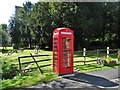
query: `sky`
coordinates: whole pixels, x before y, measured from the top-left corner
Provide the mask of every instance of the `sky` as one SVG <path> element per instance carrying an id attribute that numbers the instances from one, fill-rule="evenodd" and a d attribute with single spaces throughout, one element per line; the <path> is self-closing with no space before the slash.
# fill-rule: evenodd
<path id="1" fill-rule="evenodd" d="M 33 3 L 35 3 L 39 1 L 40 0 L 0 0 L 0 24 L 4 23 L 8 25 L 9 24 L 8 20 L 9 21 L 11 16 L 15 13 L 15 6 L 22 6 L 24 2 L 25 3 L 27 1 L 29 1 Z"/>

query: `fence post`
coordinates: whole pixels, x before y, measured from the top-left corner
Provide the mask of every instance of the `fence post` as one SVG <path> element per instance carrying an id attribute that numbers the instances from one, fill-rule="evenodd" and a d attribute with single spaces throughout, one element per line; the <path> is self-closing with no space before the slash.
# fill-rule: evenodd
<path id="1" fill-rule="evenodd" d="M 109 58 L 109 47 L 107 47 L 107 58 Z"/>
<path id="2" fill-rule="evenodd" d="M 86 62 L 86 48 L 83 48 L 83 61 L 85 65 Z"/>
<path id="3" fill-rule="evenodd" d="M 97 49 L 97 59 L 98 61 L 99 53 L 99 49 Z"/>
<path id="4" fill-rule="evenodd" d="M 43 72 L 35 59 L 32 55 L 30 52 L 30 54 L 31 56 L 39 69 L 41 73 L 42 75 L 43 73 Z"/>
<path id="5" fill-rule="evenodd" d="M 21 72 L 21 68 L 20 57 L 18 57 L 19 67 L 20 72 Z"/>

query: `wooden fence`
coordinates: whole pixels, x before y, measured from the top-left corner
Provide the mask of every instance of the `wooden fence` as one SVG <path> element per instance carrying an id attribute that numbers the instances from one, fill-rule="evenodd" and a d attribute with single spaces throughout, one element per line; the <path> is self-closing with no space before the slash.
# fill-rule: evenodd
<path id="1" fill-rule="evenodd" d="M 105 49 L 100 49 L 88 51 L 87 52 L 86 48 L 83 48 L 83 51 L 77 51 L 75 53 L 77 52 L 78 54 L 78 57 L 83 57 L 83 60 L 82 61 L 78 60 L 80 61 L 74 61 L 74 63 L 83 62 L 83 64 L 86 64 L 88 62 L 93 62 L 98 60 L 100 52 L 102 52 L 107 53 L 105 55 L 107 59 L 111 54 L 110 52 L 115 52 L 113 53 L 117 55 L 117 51 L 120 49 L 111 49 L 108 47 Z M 22 56 L 18 57 L 19 67 L 19 69 L 20 71 L 25 70 L 29 70 L 29 68 L 33 65 L 31 64 L 36 63 L 37 66 L 37 62 L 41 62 L 50 61 L 51 59 L 37 60 L 35 60 L 27 62 L 21 62 L 21 59 L 24 58 L 30 58 L 30 57 L 34 59 L 34 57 L 39 57 L 48 56 L 50 55 L 32 55 L 28 56 Z M 88 61 L 87 58 L 88 57 L 93 56 L 91 55 L 87 55 L 87 53 L 93 53 L 91 52 L 95 52 L 95 56 L 96 56 L 98 57 L 94 60 L 92 60 Z M 21 64 L 30 64 L 24 69 L 22 69 Z M 50 64 L 48 64 L 41 66 L 40 67 L 44 67 L 52 65 L 52 63 Z M 31 69 L 39 68 L 39 66 L 38 67 L 32 68 Z M 78 53 L 82 53 L 82 55 L 81 55 Z"/>
<path id="2" fill-rule="evenodd" d="M 111 54 L 112 56 L 112 54 L 117 56 L 117 51 L 120 49 L 111 49 L 108 47 L 105 49 L 100 49 L 87 51 L 86 48 L 83 48 L 83 51 L 77 51 L 74 53 L 78 52 L 76 53 L 82 53 L 82 55 L 78 55 L 78 57 L 83 57 L 82 61 L 74 61 L 74 63 L 79 62 L 83 62 L 83 64 L 85 64 L 87 63 L 85 62 L 90 62 L 97 61 L 100 57 L 101 59 L 100 52 L 104 52 L 105 53 L 104 57 L 107 58 L 111 57 L 110 56 Z M 91 57 L 89 56 L 94 56 L 98 57 L 94 60 L 88 61 L 87 58 L 87 57 Z M 95 52 L 95 55 L 86 55 L 89 53 L 93 53 L 91 52 Z M 103 57 L 103 56 L 102 55 L 102 57 Z M 117 58 L 117 57 L 116 56 L 116 58 Z"/>
<path id="3" fill-rule="evenodd" d="M 22 71 L 26 71 L 26 70 L 39 68 L 40 72 L 43 73 L 41 69 L 41 67 L 51 66 L 50 65 L 52 64 L 48 64 L 40 66 L 39 67 L 38 62 L 41 62 L 50 61 L 51 59 L 37 60 L 36 61 L 34 57 L 39 57 L 48 56 L 50 55 L 32 55 L 30 52 L 30 56 L 22 56 L 18 57 L 18 61 L 19 65 L 18 63 L 19 66 L 18 66 L 20 73 Z M 23 58 L 33 58 L 33 61 L 28 61 L 30 62 L 26 61 L 28 62 L 21 62 L 22 57 Z M 29 64 L 26 68 L 22 69 L 22 64 Z M 33 64 L 35 63 L 37 66 L 38 67 L 30 68 L 32 65 Z"/>

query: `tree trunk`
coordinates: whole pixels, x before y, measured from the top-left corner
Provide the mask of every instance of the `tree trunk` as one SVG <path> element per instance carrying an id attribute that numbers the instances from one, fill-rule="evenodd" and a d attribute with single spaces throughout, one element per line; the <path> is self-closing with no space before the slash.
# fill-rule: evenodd
<path id="1" fill-rule="evenodd" d="M 120 18 L 119 16 L 118 25 L 118 47 L 120 50 Z"/>
<path id="2" fill-rule="evenodd" d="M 120 10 L 120 6 L 119 6 L 118 15 L 118 47 L 120 50 L 120 12 L 119 14 Z M 119 4 L 120 5 L 120 1 Z"/>
<path id="3" fill-rule="evenodd" d="M 30 50 L 32 48 L 32 44 L 31 37 L 29 39 Z"/>

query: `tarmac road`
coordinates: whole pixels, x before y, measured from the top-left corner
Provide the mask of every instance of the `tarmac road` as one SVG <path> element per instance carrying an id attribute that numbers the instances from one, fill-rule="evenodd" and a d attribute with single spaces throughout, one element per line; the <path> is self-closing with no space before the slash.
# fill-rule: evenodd
<path id="1" fill-rule="evenodd" d="M 50 83 L 45 83 L 29 87 L 26 88 L 30 89 L 47 90 L 69 90 L 73 89 L 78 90 L 109 90 L 107 89 L 112 90 L 120 90 L 120 68 L 111 68 L 113 69 L 108 69 L 100 71 L 95 71 L 87 73 L 83 73 L 77 72 L 74 73 L 74 76 L 64 77 L 66 76 L 61 76 L 61 79 L 56 81 L 54 81 Z"/>

